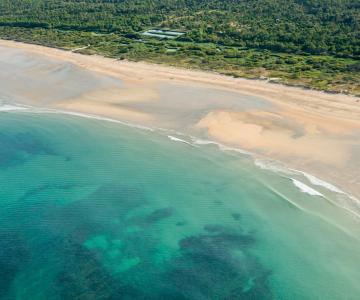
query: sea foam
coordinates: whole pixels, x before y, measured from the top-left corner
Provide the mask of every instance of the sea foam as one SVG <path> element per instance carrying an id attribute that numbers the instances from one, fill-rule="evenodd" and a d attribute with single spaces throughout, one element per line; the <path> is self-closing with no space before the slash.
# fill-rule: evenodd
<path id="1" fill-rule="evenodd" d="M 293 178 L 291 178 L 291 179 L 293 183 L 301 192 L 306 193 L 313 196 L 319 196 L 324 197 L 321 193 L 314 189 L 308 186 L 300 181 L 297 180 Z"/>
<path id="2" fill-rule="evenodd" d="M 308 173 L 299 171 L 300 172 L 314 185 L 321 186 L 333 192 L 335 192 L 340 194 L 344 194 L 346 193 L 337 187 L 331 184 L 316 177 Z"/>
<path id="3" fill-rule="evenodd" d="M 349 196 L 349 198 L 353 198 L 353 196 L 347 194 L 339 188 L 334 185 L 306 172 L 286 167 L 279 162 L 270 160 L 262 159 L 255 159 L 255 165 L 262 169 L 276 172 L 281 173 L 288 175 L 302 175 L 312 184 L 318 186 L 320 186 L 328 190 L 339 194 L 343 194 Z"/>
<path id="4" fill-rule="evenodd" d="M 89 114 L 82 113 L 78 112 L 61 110 L 56 109 L 40 108 L 29 106 L 15 105 L 11 105 L 5 104 L 0 106 L 0 112 L 21 111 L 32 113 L 55 114 L 62 114 L 80 117 L 85 118 L 98 120 L 115 123 L 120 124 L 131 127 L 150 131 L 154 131 L 154 129 L 150 127 L 140 125 L 122 121 L 110 118 Z"/>
<path id="5" fill-rule="evenodd" d="M 287 168 L 282 164 L 279 162 L 274 160 L 264 159 L 256 159 L 255 158 L 254 163 L 257 167 L 261 169 L 266 170 L 272 171 L 278 173 L 282 173 L 288 175 L 297 175 L 298 173 L 298 171 L 288 168 Z"/>
<path id="6" fill-rule="evenodd" d="M 199 145 L 214 145 L 218 147 L 221 151 L 228 151 L 235 152 L 248 155 L 251 155 L 251 153 L 245 150 L 238 148 L 230 147 L 220 143 L 210 140 L 199 139 L 194 137 L 191 137 L 194 144 Z"/>
<path id="7" fill-rule="evenodd" d="M 193 147 L 196 146 L 191 143 L 187 141 L 171 135 L 166 136 L 171 140 L 174 141 L 183 143 L 191 146 Z"/>
<path id="8" fill-rule="evenodd" d="M 25 106 L 16 105 L 4 104 L 0 106 L 0 112 L 5 112 L 14 111 L 25 110 L 29 108 Z"/>

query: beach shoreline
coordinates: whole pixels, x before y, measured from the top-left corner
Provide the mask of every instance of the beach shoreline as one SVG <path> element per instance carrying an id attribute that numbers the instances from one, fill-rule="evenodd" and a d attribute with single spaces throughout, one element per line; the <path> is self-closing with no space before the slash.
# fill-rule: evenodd
<path id="1" fill-rule="evenodd" d="M 17 49 L 35 55 L 74 64 L 82 69 L 121 80 L 124 87 L 98 89 L 72 98 L 50 103 L 36 103 L 36 97 L 27 104 L 82 113 L 92 114 L 147 126 L 172 126 L 186 133 L 197 134 L 223 144 L 243 149 L 262 157 L 282 162 L 290 168 L 301 170 L 321 178 L 358 197 L 360 196 L 360 169 L 356 160 L 360 153 L 360 104 L 358 98 L 342 94 L 333 94 L 296 87 L 291 87 L 262 81 L 238 78 L 207 72 L 182 69 L 140 62 L 120 61 L 99 56 L 89 56 L 63 50 L 36 45 L 4 40 L 0 40 L 0 46 Z M 224 97 L 224 107 L 218 106 L 214 107 L 207 105 L 205 95 L 201 108 L 197 108 L 197 114 L 189 121 L 186 127 L 178 125 L 178 119 L 171 119 L 171 105 L 158 94 L 159 87 L 164 84 L 181 89 L 185 87 L 199 88 L 205 91 L 221 91 L 220 97 Z M 247 96 L 264 99 L 271 104 L 271 108 L 262 106 L 243 109 L 225 104 L 228 91 L 239 95 L 240 101 Z M 160 117 L 148 108 L 155 103 L 162 112 Z M 194 109 L 189 101 L 187 110 L 190 114 Z M 170 115 L 165 119 L 162 115 Z"/>

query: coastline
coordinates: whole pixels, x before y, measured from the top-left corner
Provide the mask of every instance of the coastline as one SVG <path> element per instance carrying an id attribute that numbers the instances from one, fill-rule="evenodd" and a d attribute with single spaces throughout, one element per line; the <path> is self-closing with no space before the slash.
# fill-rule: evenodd
<path id="1" fill-rule="evenodd" d="M 80 96 L 44 105 L 50 108 L 92 114 L 146 126 L 155 126 L 160 119 L 160 126 L 167 126 L 166 122 L 146 107 L 155 103 L 160 108 L 162 103 L 168 104 L 158 93 L 159 86 L 163 84 L 174 86 L 200 88 L 204 90 L 215 90 L 224 92 L 238 93 L 243 98 L 247 96 L 265 99 L 272 107 L 253 107 L 242 110 L 231 105 L 213 108 L 202 103 L 202 115 L 194 117 L 186 128 L 173 125 L 179 121 L 169 118 L 165 121 L 176 129 L 183 129 L 184 133 L 198 134 L 202 137 L 208 137 L 217 142 L 242 149 L 263 157 L 283 162 L 286 166 L 309 173 L 328 181 L 359 198 L 360 192 L 360 172 L 355 159 L 359 157 L 360 143 L 355 140 L 360 137 L 360 104 L 358 98 L 341 94 L 332 94 L 295 87 L 291 87 L 262 81 L 237 78 L 206 72 L 181 69 L 140 62 L 119 61 L 98 56 L 88 56 L 63 50 L 41 46 L 1 40 L 0 46 L 8 47 L 60 61 L 69 62 L 88 71 L 119 79 L 123 82 L 123 87 L 101 89 L 84 93 Z M 45 106 L 33 100 L 25 104 Z M 189 103 L 188 113 L 193 109 Z M 166 107 L 166 113 L 172 108 Z"/>
<path id="2" fill-rule="evenodd" d="M 334 205 L 346 211 L 357 218 L 360 218 L 360 201 L 352 195 L 340 189 L 336 186 L 317 177 L 300 170 L 290 168 L 279 161 L 257 155 L 241 149 L 228 146 L 212 140 L 204 140 L 179 132 L 162 128 L 154 128 L 126 122 L 114 119 L 91 114 L 80 113 L 68 110 L 44 109 L 29 106 L 17 105 L 1 105 L 0 112 L 9 112 L 13 111 L 22 113 L 41 114 L 58 114 L 72 116 L 80 118 L 90 119 L 119 124 L 133 128 L 152 132 L 156 132 L 162 136 L 166 137 L 172 141 L 182 143 L 192 147 L 199 147 L 209 145 L 216 146 L 219 151 L 228 152 L 239 153 L 243 155 L 247 155 L 251 157 L 255 166 L 263 170 L 272 172 L 291 181 L 296 188 L 301 192 L 313 196 L 318 196 L 325 199 Z M 285 199 L 300 210 L 304 209 L 293 202 L 289 199 Z M 342 201 L 338 202 L 332 200 L 334 195 L 338 195 Z M 326 195 L 318 191 L 318 187 L 326 192 Z M 327 193 L 333 193 L 328 199 Z M 346 200 L 343 199 L 350 199 L 350 203 Z M 299 181 L 293 177 L 299 178 Z M 350 233 L 343 231 L 347 234 Z"/>

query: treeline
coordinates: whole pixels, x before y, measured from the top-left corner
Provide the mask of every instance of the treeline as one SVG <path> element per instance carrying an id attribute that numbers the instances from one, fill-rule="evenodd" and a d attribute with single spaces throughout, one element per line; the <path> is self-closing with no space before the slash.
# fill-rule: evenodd
<path id="1" fill-rule="evenodd" d="M 267 49 L 272 51 L 299 54 L 331 55 L 346 58 L 360 58 L 360 2 L 348 0 L 190 0 L 47 0 L 1 0 L 0 5 L 0 26 L 53 29 L 60 30 L 75 30 L 87 32 L 131 34 L 153 27 L 161 27 L 182 30 L 188 33 L 180 38 L 184 41 L 200 43 L 213 43 L 226 46 L 240 47 L 256 49 Z"/>

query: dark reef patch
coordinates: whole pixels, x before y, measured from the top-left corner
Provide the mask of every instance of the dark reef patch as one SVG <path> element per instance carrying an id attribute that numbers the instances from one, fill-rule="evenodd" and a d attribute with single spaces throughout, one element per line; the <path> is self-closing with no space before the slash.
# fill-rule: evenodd
<path id="1" fill-rule="evenodd" d="M 6 296 L 11 287 L 12 283 L 16 276 L 19 271 L 28 260 L 29 258 L 29 254 L 25 244 L 20 237 L 13 233 L 0 232 L 0 299 Z"/>
<path id="2" fill-rule="evenodd" d="M 47 190 L 48 189 L 52 189 L 54 188 L 64 190 L 69 190 L 75 187 L 75 185 L 71 184 L 60 184 L 62 185 L 56 184 L 45 184 L 47 185 L 42 185 L 32 189 L 26 191 L 23 196 L 19 198 L 19 201 L 24 201 L 37 195 Z"/>
<path id="3" fill-rule="evenodd" d="M 164 219 L 171 217 L 173 213 L 173 209 L 171 207 L 167 207 L 167 208 L 158 209 L 154 211 L 149 215 L 146 217 L 146 221 L 150 223 L 155 223 Z"/>
<path id="4" fill-rule="evenodd" d="M 140 216 L 136 216 L 130 219 L 129 218 L 128 224 L 131 224 L 136 225 L 142 227 L 146 227 L 152 225 L 165 219 L 170 218 L 173 214 L 173 208 L 169 207 L 158 209 L 157 209 L 152 212 L 149 214 L 144 216 L 142 215 Z"/>
<path id="5" fill-rule="evenodd" d="M 0 167 L 8 167 L 23 163 L 28 159 L 28 156 L 35 155 L 57 155 L 49 146 L 45 145 L 42 141 L 32 134 L 25 132 L 23 133 L 11 134 L 0 133 Z"/>
<path id="6" fill-rule="evenodd" d="M 103 207 L 99 213 L 105 214 L 111 216 L 115 214 L 121 216 L 128 213 L 129 211 L 138 207 L 146 204 L 146 200 L 142 192 L 139 188 L 130 186 L 126 186 L 119 184 L 109 184 L 100 187 L 92 194 L 87 198 L 82 201 L 83 205 L 90 205 L 95 207 L 99 205 Z"/>
<path id="7" fill-rule="evenodd" d="M 241 214 L 239 213 L 232 213 L 231 216 L 232 216 L 234 220 L 239 221 L 241 218 Z"/>
<path id="8" fill-rule="evenodd" d="M 220 200 L 214 200 L 213 203 L 216 204 L 220 205 L 224 203 Z"/>
<path id="9" fill-rule="evenodd" d="M 134 299 L 139 299 L 138 291 L 132 287 L 124 284 L 119 280 L 114 279 L 104 268 L 101 263 L 91 252 L 81 245 L 75 244 L 69 241 L 70 244 L 64 254 L 66 258 L 60 272 L 58 273 L 56 281 L 56 292 L 60 295 L 61 299 L 98 300 Z"/>
<path id="10" fill-rule="evenodd" d="M 184 298 L 191 299 L 271 299 L 271 292 L 267 285 L 267 281 L 269 273 L 265 268 L 261 266 L 254 256 L 249 253 L 249 249 L 255 242 L 253 236 L 233 232 L 222 226 L 216 225 L 206 225 L 205 230 L 209 233 L 196 236 L 192 236 L 182 239 L 179 243 L 181 255 L 175 258 L 171 261 L 169 270 L 165 273 L 163 278 L 168 280 L 171 284 L 171 288 L 176 294 L 180 293 Z M 238 250 L 245 255 L 237 256 L 234 253 Z"/>
<path id="11" fill-rule="evenodd" d="M 181 226 L 185 226 L 186 224 L 186 222 L 184 221 L 180 221 L 176 223 L 177 224 L 175 225 L 180 227 Z"/>
<path id="12" fill-rule="evenodd" d="M 106 232 L 110 233 L 124 227 L 122 224 L 126 219 L 126 215 L 134 209 L 145 204 L 146 201 L 141 191 L 135 188 L 116 184 L 110 184 L 99 187 L 93 194 L 81 200 L 70 203 L 63 207 L 53 206 L 46 209 L 43 216 L 47 221 L 47 229 L 54 235 L 71 236 L 72 240 L 80 244 L 84 242 L 89 236 Z"/>

